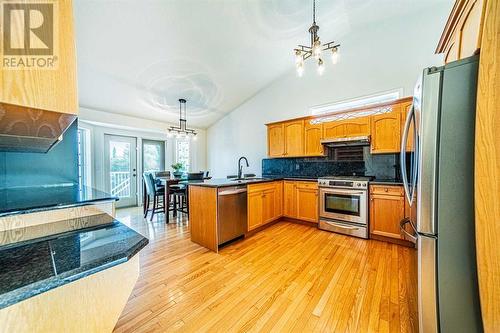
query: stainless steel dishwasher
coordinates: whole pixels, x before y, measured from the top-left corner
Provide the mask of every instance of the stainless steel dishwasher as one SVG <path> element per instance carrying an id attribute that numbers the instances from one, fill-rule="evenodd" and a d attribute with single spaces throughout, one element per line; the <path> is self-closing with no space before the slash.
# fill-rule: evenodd
<path id="1" fill-rule="evenodd" d="M 222 244 L 239 237 L 245 234 L 247 227 L 247 189 L 246 185 L 239 186 L 223 187 L 218 189 L 217 209 L 218 231 L 218 245 Z"/>

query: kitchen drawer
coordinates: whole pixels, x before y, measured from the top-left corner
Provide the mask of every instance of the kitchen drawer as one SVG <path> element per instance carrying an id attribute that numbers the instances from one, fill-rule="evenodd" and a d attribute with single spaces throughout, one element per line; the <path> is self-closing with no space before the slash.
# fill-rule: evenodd
<path id="1" fill-rule="evenodd" d="M 278 182 L 276 181 L 271 181 L 273 182 L 268 182 L 253 184 L 249 184 L 247 187 L 247 189 L 249 193 L 261 191 L 272 190 L 276 188 Z"/>
<path id="2" fill-rule="evenodd" d="M 402 186 L 398 185 L 370 185 L 370 194 L 386 195 L 397 196 L 402 196 L 404 195 L 404 191 Z"/>
<path id="3" fill-rule="evenodd" d="M 296 186 L 305 189 L 318 189 L 318 184 L 317 182 L 301 181 L 295 181 Z"/>

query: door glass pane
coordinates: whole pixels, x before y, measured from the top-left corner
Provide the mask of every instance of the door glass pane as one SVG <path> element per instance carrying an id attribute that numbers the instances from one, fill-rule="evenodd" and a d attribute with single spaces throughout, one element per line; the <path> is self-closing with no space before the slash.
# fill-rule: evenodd
<path id="1" fill-rule="evenodd" d="M 120 197 L 129 197 L 131 194 L 131 181 L 130 176 L 131 172 L 131 161 L 130 159 L 131 147 L 130 143 L 125 142 L 109 141 L 110 171 L 110 189 L 111 194 Z"/>
<path id="2" fill-rule="evenodd" d="M 165 170 L 164 146 L 164 142 L 160 141 L 143 140 L 143 171 L 146 172 L 157 171 L 161 171 Z"/>
<path id="3" fill-rule="evenodd" d="M 360 197 L 354 195 L 332 194 L 325 194 L 325 211 L 332 213 L 345 214 L 353 216 L 360 216 Z"/>
<path id="4" fill-rule="evenodd" d="M 184 171 L 189 171 L 190 169 L 190 141 L 186 139 L 178 139 L 176 143 L 176 147 L 177 161 L 178 163 L 182 163 L 184 166 Z"/>

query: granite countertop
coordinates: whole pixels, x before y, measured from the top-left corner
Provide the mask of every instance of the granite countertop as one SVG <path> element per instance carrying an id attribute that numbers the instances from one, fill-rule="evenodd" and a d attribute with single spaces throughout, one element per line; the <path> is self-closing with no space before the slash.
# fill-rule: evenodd
<path id="1" fill-rule="evenodd" d="M 218 188 L 219 187 L 225 187 L 242 185 L 246 185 L 260 183 L 270 182 L 280 180 L 286 180 L 311 181 L 316 182 L 318 178 L 302 177 L 295 177 L 273 176 L 266 176 L 262 178 L 251 178 L 243 180 L 225 179 L 226 178 L 217 179 L 213 179 L 207 180 L 203 182 L 189 183 L 189 186 L 193 186 L 214 187 Z"/>
<path id="2" fill-rule="evenodd" d="M 370 184 L 375 185 L 394 185 L 396 186 L 403 185 L 403 184 L 402 180 L 394 179 L 377 179 L 370 181 Z"/>
<path id="3" fill-rule="evenodd" d="M 118 198 L 111 195 L 89 187 L 83 187 L 81 190 L 78 185 L 69 184 L 67 185 L 8 188 L 0 189 L 0 217 L 10 215 L 22 214 L 59 208 L 63 208 L 79 206 L 101 201 L 118 200 Z"/>
<path id="4" fill-rule="evenodd" d="M 207 180 L 203 182 L 189 183 L 189 186 L 216 187 L 214 188 L 244 185 L 259 183 L 270 182 L 274 181 L 276 179 L 266 178 L 253 178 L 242 180 L 229 179 L 223 178 L 218 179 L 213 179 Z"/>
<path id="5" fill-rule="evenodd" d="M 148 239 L 106 214 L 101 214 L 82 218 L 51 223 L 50 226 L 34 226 L 6 231 L 0 233 L 0 272 L 0 309 L 4 308 L 39 294 L 127 261 L 148 244 Z"/>

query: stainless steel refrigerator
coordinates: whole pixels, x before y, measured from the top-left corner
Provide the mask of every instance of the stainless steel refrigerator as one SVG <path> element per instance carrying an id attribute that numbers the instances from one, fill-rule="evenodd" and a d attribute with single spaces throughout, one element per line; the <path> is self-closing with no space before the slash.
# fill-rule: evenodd
<path id="1" fill-rule="evenodd" d="M 401 170 L 403 177 L 406 199 L 410 205 L 410 217 L 401 222 L 401 229 L 407 238 L 416 242 L 417 254 L 419 332 L 482 332 L 476 265 L 474 219 L 474 132 L 478 67 L 478 55 L 442 66 L 425 69 L 415 87 L 413 104 L 405 123 L 401 145 Z"/>

